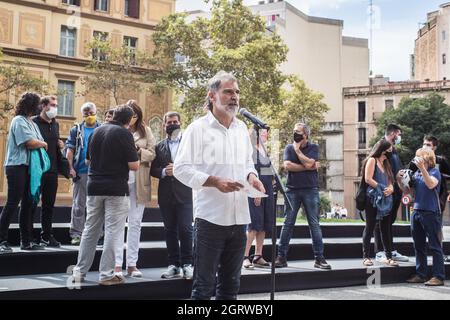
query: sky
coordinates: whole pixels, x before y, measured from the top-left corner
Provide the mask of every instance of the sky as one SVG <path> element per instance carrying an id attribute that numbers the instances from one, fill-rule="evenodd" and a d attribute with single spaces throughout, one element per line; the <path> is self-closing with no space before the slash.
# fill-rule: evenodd
<path id="1" fill-rule="evenodd" d="M 428 12 L 438 10 L 440 4 L 448 1 L 444 0 L 373 0 L 374 10 L 374 27 L 372 43 L 372 69 L 374 74 L 381 74 L 390 78 L 394 81 L 408 80 L 410 76 L 410 56 L 414 51 L 414 43 L 420 23 L 426 22 L 426 16 Z M 302 11 L 309 15 L 327 18 L 339 19 L 344 21 L 343 35 L 356 37 L 369 38 L 369 0 L 289 0 L 288 2 Z M 177 11 L 208 10 L 209 6 L 202 0 L 177 0 Z M 245 3 L 250 5 L 257 4 L 259 0 L 246 0 Z"/>

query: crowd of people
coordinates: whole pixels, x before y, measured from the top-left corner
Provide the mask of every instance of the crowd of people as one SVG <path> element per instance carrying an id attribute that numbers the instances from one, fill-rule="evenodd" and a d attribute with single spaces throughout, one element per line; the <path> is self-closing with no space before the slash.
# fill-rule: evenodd
<path id="1" fill-rule="evenodd" d="M 5 167 L 8 186 L 7 200 L 0 217 L 0 253 L 14 252 L 8 241 L 8 231 L 12 217 L 19 207 L 21 250 L 43 250 L 47 247 L 60 247 L 61 243 L 53 236 L 52 219 L 58 184 L 58 173 L 73 180 L 73 198 L 70 229 L 71 244 L 79 247 L 78 261 L 73 271 L 73 281 L 82 282 L 91 268 L 99 240 L 104 244 L 99 270 L 101 286 L 125 283 L 124 270 L 128 277 L 143 277 L 138 267 L 141 227 L 145 206 L 151 199 L 151 177 L 159 179 L 158 202 L 164 226 L 169 265 L 161 277 L 167 279 L 182 277 L 193 280 L 192 299 L 209 299 L 215 294 L 217 299 L 235 299 L 239 290 L 241 269 L 268 268 L 272 266 L 263 255 L 264 240 L 275 224 L 274 175 L 264 144 L 268 140 L 269 130 L 255 126 L 249 130 L 245 124 L 236 118 L 240 92 L 237 78 L 228 73 L 220 72 L 209 81 L 204 116 L 194 121 L 183 132 L 181 114 L 168 111 L 163 120 L 166 137 L 157 143 L 151 130 L 145 123 L 142 108 L 133 100 L 105 111 L 103 124 L 98 120 L 96 104 L 88 102 L 80 106 L 83 122 L 73 126 L 65 143 L 61 140 L 56 119 L 58 103 L 55 96 L 40 97 L 33 93 L 25 93 L 17 104 L 8 137 Z M 363 236 L 363 266 L 373 266 L 370 239 L 375 236 L 375 259 L 393 267 L 408 259 L 395 249 L 392 229 L 399 209 L 405 171 L 395 146 L 401 142 L 401 127 L 389 125 L 384 138 L 377 143 L 364 163 L 362 173 L 365 183 L 365 228 Z M 447 191 L 441 173 L 450 174 L 450 168 L 443 157 L 434 156 L 439 140 L 428 135 L 409 170 L 414 170 L 414 213 L 412 219 L 412 230 L 417 260 L 417 273 L 408 282 L 424 282 L 428 285 L 442 285 L 445 278 L 442 244 L 442 215 L 447 199 Z M 293 129 L 292 141 L 284 151 L 284 167 L 287 172 L 287 196 L 292 206 L 285 207 L 285 218 L 279 241 L 275 267 L 287 268 L 289 246 L 299 210 L 303 206 L 311 234 L 315 269 L 332 270 L 325 258 L 320 219 L 319 174 L 319 146 L 311 141 L 311 130 L 307 124 L 298 122 Z M 42 231 L 39 239 L 33 239 L 33 219 L 39 199 L 42 203 Z M 433 255 L 433 278 L 427 282 L 425 238 L 428 238 Z M 265 194 L 262 198 L 249 197 L 248 186 Z M 33 194 L 36 185 L 43 193 Z M 250 250 L 256 240 L 254 254 Z M 128 226 L 125 240 L 126 221 Z"/>

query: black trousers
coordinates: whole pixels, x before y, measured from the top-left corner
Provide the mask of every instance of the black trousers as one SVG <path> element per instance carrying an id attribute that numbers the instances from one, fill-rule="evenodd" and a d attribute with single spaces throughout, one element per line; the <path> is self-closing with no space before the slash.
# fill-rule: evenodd
<path id="1" fill-rule="evenodd" d="M 391 238 L 392 240 L 391 229 L 392 224 L 391 219 L 391 215 L 385 217 L 380 221 L 377 220 L 377 209 L 373 207 L 373 206 L 368 199 L 365 210 L 366 214 L 366 226 L 363 233 L 363 258 L 371 258 L 370 247 L 371 243 L 371 239 L 374 233 L 375 226 L 378 224 L 381 232 L 382 247 L 386 248 L 386 255 L 387 259 L 392 259 L 392 245 Z"/>
<path id="2" fill-rule="evenodd" d="M 57 192 L 58 186 L 58 177 L 57 173 L 48 172 L 44 174 L 41 181 L 41 188 L 42 192 L 41 197 L 42 206 L 41 211 L 41 224 L 42 226 L 41 237 L 47 238 L 53 234 L 52 228 L 53 212 L 56 199 Z M 33 217 L 35 211 L 37 207 L 37 204 L 34 204 L 33 209 Z"/>
<path id="3" fill-rule="evenodd" d="M 392 245 L 392 250 L 390 251 L 394 250 L 393 248 L 394 244 L 393 237 L 393 225 L 396 221 L 399 207 L 400 207 L 401 202 L 402 194 L 400 190 L 396 190 L 393 195 L 393 207 L 390 214 L 390 242 Z M 375 227 L 374 235 L 375 245 L 375 251 L 378 252 L 383 251 L 387 251 L 387 250 L 383 245 L 382 237 L 381 234 L 380 225 L 378 222 Z"/>
<path id="4" fill-rule="evenodd" d="M 28 166 L 23 165 L 21 166 L 9 166 L 5 167 L 8 188 L 7 191 L 7 200 L 0 217 L 0 242 L 7 241 L 8 239 L 8 232 L 13 215 L 17 212 L 19 204 L 21 205 L 19 216 L 20 232 L 21 242 L 27 244 L 33 240 L 33 222 L 32 205 L 33 205 L 29 189 L 30 183 L 28 172 Z"/>

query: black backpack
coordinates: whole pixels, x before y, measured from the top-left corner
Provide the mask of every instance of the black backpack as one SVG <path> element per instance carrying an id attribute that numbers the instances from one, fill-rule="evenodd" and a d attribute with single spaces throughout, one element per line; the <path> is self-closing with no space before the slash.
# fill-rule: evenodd
<path id="1" fill-rule="evenodd" d="M 356 194 L 355 200 L 356 204 L 356 209 L 360 211 L 364 211 L 366 206 L 367 196 L 367 186 L 368 186 L 365 180 L 365 177 L 363 176 L 360 183 L 359 188 Z"/>

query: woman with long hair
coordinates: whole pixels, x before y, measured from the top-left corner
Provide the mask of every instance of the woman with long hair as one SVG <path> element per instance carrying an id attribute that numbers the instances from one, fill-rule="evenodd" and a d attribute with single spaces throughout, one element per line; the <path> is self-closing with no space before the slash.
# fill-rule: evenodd
<path id="1" fill-rule="evenodd" d="M 0 253 L 11 253 L 12 251 L 8 242 L 8 231 L 12 217 L 18 209 L 19 203 L 21 204 L 19 216 L 21 247 L 22 250 L 41 250 L 45 247 L 33 242 L 33 220 L 32 207 L 33 201 L 30 194 L 30 177 L 28 173 L 30 161 L 30 150 L 43 148 L 47 149 L 47 144 L 44 140 L 37 126 L 30 118 L 41 111 L 39 109 L 40 99 L 39 95 L 29 92 L 25 92 L 21 97 L 15 109 L 15 116 L 10 125 L 7 143 L 7 150 L 4 164 L 8 185 L 7 200 L 0 217 Z"/>
<path id="2" fill-rule="evenodd" d="M 133 135 L 136 147 L 140 160 L 140 166 L 137 172 L 130 171 L 129 179 L 128 183 L 130 192 L 130 209 L 128 217 L 127 248 L 126 253 L 127 275 L 133 277 L 142 277 L 142 273 L 137 268 L 137 266 L 142 219 L 145 208 L 145 204 L 151 201 L 151 192 L 150 169 L 151 163 L 155 157 L 155 139 L 150 128 L 145 125 L 142 110 L 135 100 L 130 100 L 126 104 L 133 109 L 134 115 L 130 124 L 130 130 Z M 123 256 L 123 244 L 118 247 L 116 255 L 116 273 L 122 272 Z"/>
<path id="3" fill-rule="evenodd" d="M 383 138 L 375 145 L 363 164 L 363 175 L 367 186 L 367 198 L 365 210 L 366 216 L 366 224 L 363 235 L 363 265 L 372 267 L 373 263 L 370 257 L 370 251 L 371 241 L 376 223 L 379 221 L 383 245 L 386 251 L 386 258 L 385 263 L 390 266 L 399 266 L 392 258 L 392 247 L 390 231 L 391 220 L 389 213 L 392 208 L 394 188 L 393 185 L 395 181 L 389 161 L 387 157 L 387 153 L 392 152 L 392 144 Z"/>

